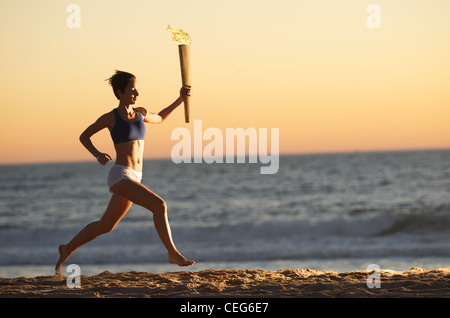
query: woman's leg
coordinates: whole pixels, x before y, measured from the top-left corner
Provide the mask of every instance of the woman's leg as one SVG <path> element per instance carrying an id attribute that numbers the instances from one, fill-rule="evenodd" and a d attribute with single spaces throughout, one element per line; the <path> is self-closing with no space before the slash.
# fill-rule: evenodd
<path id="1" fill-rule="evenodd" d="M 168 251 L 169 255 L 169 262 L 177 264 L 181 266 L 188 266 L 194 264 L 195 262 L 187 259 L 177 250 L 173 241 L 167 214 L 167 209 L 166 204 L 163 199 L 142 184 L 131 180 L 121 180 L 121 181 L 113 185 L 111 189 L 116 193 L 133 202 L 146 208 L 152 212 L 155 227 L 161 240 Z"/>
<path id="2" fill-rule="evenodd" d="M 112 231 L 117 224 L 127 212 L 131 206 L 132 202 L 117 194 L 113 194 L 111 198 L 108 206 L 104 214 L 100 220 L 90 223 L 77 234 L 68 244 L 59 246 L 60 257 L 56 265 L 55 270 L 59 272 L 62 265 L 76 249 L 97 237 L 108 232 Z"/>

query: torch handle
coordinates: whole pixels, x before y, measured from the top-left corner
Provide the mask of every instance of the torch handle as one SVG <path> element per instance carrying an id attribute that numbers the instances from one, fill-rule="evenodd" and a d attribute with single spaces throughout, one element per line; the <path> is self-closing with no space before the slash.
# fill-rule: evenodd
<path id="1" fill-rule="evenodd" d="M 191 87 L 190 78 L 190 45 L 179 45 L 179 53 L 181 72 L 182 79 L 182 83 L 183 87 L 187 87 L 189 88 Z M 185 122 L 189 124 L 190 110 L 190 96 L 185 95 L 184 98 Z"/>

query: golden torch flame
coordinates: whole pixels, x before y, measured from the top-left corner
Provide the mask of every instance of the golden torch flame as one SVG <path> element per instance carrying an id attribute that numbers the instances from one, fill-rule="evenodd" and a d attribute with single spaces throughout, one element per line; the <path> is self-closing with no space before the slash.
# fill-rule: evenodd
<path id="1" fill-rule="evenodd" d="M 172 40 L 175 44 L 182 45 L 190 45 L 191 41 L 191 39 L 188 33 L 185 32 L 181 29 L 172 29 L 169 24 L 169 27 L 168 25 L 167 30 L 171 32 L 173 36 L 172 39 Z"/>

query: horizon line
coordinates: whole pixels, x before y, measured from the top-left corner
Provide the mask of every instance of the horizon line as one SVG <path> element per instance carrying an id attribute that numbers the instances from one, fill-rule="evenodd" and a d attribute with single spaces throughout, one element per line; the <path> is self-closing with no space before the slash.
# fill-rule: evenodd
<path id="1" fill-rule="evenodd" d="M 350 154 L 379 153 L 412 152 L 440 151 L 450 151 L 450 147 L 440 148 L 419 148 L 397 149 L 390 149 L 368 150 L 358 150 L 360 149 L 352 150 L 321 151 L 303 152 L 290 152 L 278 153 L 278 157 L 287 156 L 315 155 Z M 82 163 L 95 162 L 95 160 L 87 160 L 82 159 L 78 160 L 71 160 L 49 161 L 41 161 L 19 162 L 10 162 L 0 163 L 0 166 L 29 165 L 61 164 Z M 142 159 L 145 161 L 170 160 L 173 159 L 169 156 L 160 157 L 154 156 L 156 157 L 148 157 Z M 247 158 L 250 156 L 247 154 L 243 158 Z M 192 161 L 196 157 L 191 156 Z M 234 158 L 242 157 L 235 155 Z M 203 159 L 201 163 L 205 163 Z M 226 161 L 222 162 L 226 164 Z"/>

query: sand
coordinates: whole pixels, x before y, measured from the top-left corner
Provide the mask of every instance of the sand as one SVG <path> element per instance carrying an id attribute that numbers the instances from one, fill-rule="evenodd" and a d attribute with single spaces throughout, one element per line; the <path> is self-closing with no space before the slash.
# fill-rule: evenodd
<path id="1" fill-rule="evenodd" d="M 288 298 L 330 297 L 334 298 L 413 297 L 430 297 L 437 298 L 450 297 L 450 268 L 443 269 L 427 270 L 419 268 L 412 268 L 403 272 L 382 270 L 380 274 L 380 288 L 368 288 L 367 279 L 370 273 L 363 271 L 343 272 L 321 271 L 306 269 L 288 269 L 275 271 L 257 270 L 211 270 L 170 272 L 158 274 L 143 272 L 125 272 L 113 273 L 106 271 L 94 276 L 81 276 L 80 288 L 68 288 L 67 283 L 67 276 L 41 276 L 29 278 L 22 277 L 12 278 L 0 278 L 0 297 L 14 297 L 23 298 L 49 297 L 118 298 L 196 298 L 200 297 L 211 298 L 221 297 L 238 298 L 244 297 L 259 298 Z"/>

